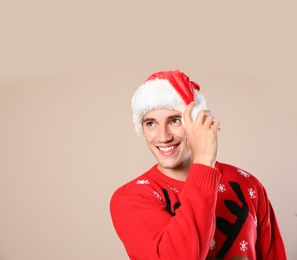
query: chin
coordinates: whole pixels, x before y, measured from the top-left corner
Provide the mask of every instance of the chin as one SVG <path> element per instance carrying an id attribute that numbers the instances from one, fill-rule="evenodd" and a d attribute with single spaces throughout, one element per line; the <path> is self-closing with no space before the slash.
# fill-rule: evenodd
<path id="1" fill-rule="evenodd" d="M 181 165 L 181 163 L 177 163 L 176 161 L 174 162 L 165 162 L 159 161 L 160 166 L 165 169 L 172 169 L 179 168 Z"/>

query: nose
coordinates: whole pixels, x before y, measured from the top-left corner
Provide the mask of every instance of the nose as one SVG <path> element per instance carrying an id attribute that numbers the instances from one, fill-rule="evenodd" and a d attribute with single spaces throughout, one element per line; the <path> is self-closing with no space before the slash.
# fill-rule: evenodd
<path id="1" fill-rule="evenodd" d="M 172 140 L 173 138 L 173 136 L 168 125 L 160 125 L 158 133 L 158 141 L 162 143 L 166 143 Z"/>

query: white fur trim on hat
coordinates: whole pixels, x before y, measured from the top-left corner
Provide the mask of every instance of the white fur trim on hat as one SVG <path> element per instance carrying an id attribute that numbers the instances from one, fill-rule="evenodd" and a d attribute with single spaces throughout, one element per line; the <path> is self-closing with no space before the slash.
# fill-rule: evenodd
<path id="1" fill-rule="evenodd" d="M 153 109 L 170 109 L 178 111 L 181 113 L 185 112 L 186 105 L 185 103 L 171 84 L 165 79 L 155 79 L 147 81 L 141 85 L 139 87 L 135 92 L 132 98 L 132 102 L 133 120 L 136 132 L 138 136 L 143 136 L 142 122 L 143 116 Z M 196 105 L 192 112 L 192 118 L 196 118 L 198 111 L 202 109 L 206 109 L 206 104 L 205 100 L 203 96 L 198 90 L 194 89 L 194 98 Z"/>

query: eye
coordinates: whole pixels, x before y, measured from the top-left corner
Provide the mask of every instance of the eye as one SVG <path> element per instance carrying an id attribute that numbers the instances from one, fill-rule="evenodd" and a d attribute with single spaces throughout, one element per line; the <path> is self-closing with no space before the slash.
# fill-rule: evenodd
<path id="1" fill-rule="evenodd" d="M 153 127 L 155 125 L 153 121 L 148 121 L 144 124 L 148 127 Z"/>
<path id="2" fill-rule="evenodd" d="M 177 125 L 181 124 L 181 119 L 179 118 L 175 118 L 172 120 L 172 124 Z"/>

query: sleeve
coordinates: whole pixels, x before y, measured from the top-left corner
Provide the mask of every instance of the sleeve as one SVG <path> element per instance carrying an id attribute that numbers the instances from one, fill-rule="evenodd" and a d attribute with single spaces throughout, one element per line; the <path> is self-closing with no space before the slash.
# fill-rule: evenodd
<path id="1" fill-rule="evenodd" d="M 274 260 L 274 259 L 285 260 L 287 259 L 286 253 L 283 241 L 278 224 L 273 208 L 270 201 L 264 188 L 263 189 L 263 201 L 259 202 L 258 218 L 257 239 L 256 247 L 257 253 L 257 259 L 261 259 Z"/>
<path id="2" fill-rule="evenodd" d="M 131 260 L 159 259 L 166 260 L 174 260 L 205 259 L 207 255 L 215 229 L 215 213 L 218 183 L 221 175 L 213 168 L 198 164 L 193 164 L 190 170 L 182 191 L 180 195 L 180 200 L 181 206 L 176 210 L 176 214 L 173 218 L 164 208 L 164 204 L 157 201 L 155 198 L 126 190 L 124 187 L 114 193 L 110 205 L 112 220 L 116 231 L 123 243 Z"/>

